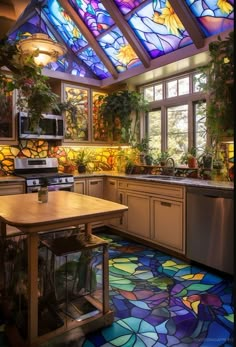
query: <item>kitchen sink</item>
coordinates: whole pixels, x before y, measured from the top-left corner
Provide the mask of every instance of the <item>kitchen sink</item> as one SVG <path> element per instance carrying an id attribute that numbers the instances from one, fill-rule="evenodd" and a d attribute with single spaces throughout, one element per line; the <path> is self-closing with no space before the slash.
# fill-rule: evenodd
<path id="1" fill-rule="evenodd" d="M 143 178 L 148 178 L 162 180 L 168 180 L 166 181 L 175 180 L 182 180 L 187 178 L 185 177 L 174 176 L 158 175 L 143 175 Z"/>

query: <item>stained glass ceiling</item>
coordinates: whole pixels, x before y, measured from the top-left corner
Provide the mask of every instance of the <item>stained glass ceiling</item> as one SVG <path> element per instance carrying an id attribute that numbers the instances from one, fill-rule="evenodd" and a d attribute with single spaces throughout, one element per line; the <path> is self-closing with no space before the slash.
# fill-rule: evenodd
<path id="1" fill-rule="evenodd" d="M 89 82 L 100 86 L 109 85 L 157 67 L 161 58 L 171 62 L 175 61 L 177 52 L 183 57 L 206 50 L 210 41 L 216 39 L 218 35 L 233 30 L 234 26 L 234 0 L 100 0 L 32 0 L 18 19 L 8 36 L 13 40 L 18 40 L 23 36 L 27 37 L 31 34 L 41 32 L 45 33 L 56 41 L 64 43 L 69 51 L 55 63 L 48 64 L 47 69 L 72 75 L 76 78 L 87 78 Z"/>

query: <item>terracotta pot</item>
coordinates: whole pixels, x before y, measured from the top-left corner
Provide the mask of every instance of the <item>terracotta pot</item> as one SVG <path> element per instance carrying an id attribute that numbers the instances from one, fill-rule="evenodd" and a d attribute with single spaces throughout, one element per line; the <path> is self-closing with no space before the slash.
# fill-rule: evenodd
<path id="1" fill-rule="evenodd" d="M 188 167 L 191 168 L 197 168 L 198 167 L 197 160 L 195 157 L 190 157 L 192 158 L 188 158 Z"/>

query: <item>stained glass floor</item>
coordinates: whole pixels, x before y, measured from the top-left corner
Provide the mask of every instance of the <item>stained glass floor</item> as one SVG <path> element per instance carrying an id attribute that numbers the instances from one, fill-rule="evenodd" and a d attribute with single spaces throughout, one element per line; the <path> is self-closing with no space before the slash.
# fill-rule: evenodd
<path id="1" fill-rule="evenodd" d="M 233 281 L 229 278 L 225 278 L 195 266 L 191 266 L 183 261 L 129 240 L 125 240 L 116 235 L 104 234 L 98 234 L 109 241 L 109 252 L 110 262 L 109 266 L 110 304 L 115 314 L 115 319 L 112 325 L 90 334 L 76 341 L 48 343 L 43 347 L 160 347 L 199 347 L 223 347 L 234 346 L 234 319 L 233 296 Z"/>

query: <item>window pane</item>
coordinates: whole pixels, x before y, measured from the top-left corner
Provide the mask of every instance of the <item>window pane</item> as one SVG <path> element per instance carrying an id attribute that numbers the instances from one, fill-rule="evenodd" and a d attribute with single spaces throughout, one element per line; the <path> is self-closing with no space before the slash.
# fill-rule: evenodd
<path id="1" fill-rule="evenodd" d="M 196 128 L 195 126 L 196 134 L 196 141 L 197 153 L 199 156 L 206 146 L 207 141 L 206 124 L 206 103 L 204 102 L 201 103 L 196 103 L 194 106 L 194 115 L 196 123 Z"/>
<path id="2" fill-rule="evenodd" d="M 194 75 L 193 80 L 193 91 L 195 92 L 199 92 L 203 90 L 203 86 L 206 82 L 206 75 L 202 73 L 198 73 Z"/>
<path id="3" fill-rule="evenodd" d="M 180 162 L 180 159 L 183 153 L 187 150 L 188 146 L 188 105 L 182 105 L 180 106 L 171 107 L 167 109 L 167 118 L 168 130 L 167 134 L 168 146 L 168 151 L 173 158 L 174 158 L 176 162 Z"/>
<path id="4" fill-rule="evenodd" d="M 150 139 L 150 148 L 157 150 L 160 152 L 161 150 L 161 110 L 154 110 L 156 111 L 149 112 L 148 115 L 148 132 Z"/>
<path id="5" fill-rule="evenodd" d="M 186 77 L 178 80 L 179 95 L 181 95 L 188 94 L 189 92 L 189 77 Z"/>
<path id="6" fill-rule="evenodd" d="M 155 100 L 162 100 L 163 98 L 163 84 L 157 84 L 159 85 L 155 85 Z"/>
<path id="7" fill-rule="evenodd" d="M 167 98 L 173 97 L 177 96 L 177 80 L 173 81 L 171 81 L 167 83 Z"/>
<path id="8" fill-rule="evenodd" d="M 144 88 L 144 99 L 150 102 L 152 102 L 154 99 L 153 90 L 153 86 L 149 87 Z"/>

